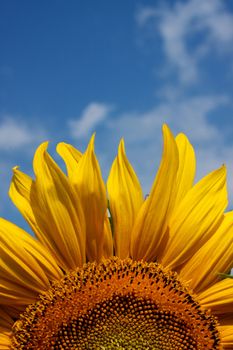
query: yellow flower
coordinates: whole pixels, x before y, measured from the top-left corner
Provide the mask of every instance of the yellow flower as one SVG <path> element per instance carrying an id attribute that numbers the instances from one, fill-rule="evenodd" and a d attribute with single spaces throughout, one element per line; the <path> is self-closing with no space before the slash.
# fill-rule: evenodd
<path id="1" fill-rule="evenodd" d="M 94 152 L 94 135 L 84 155 L 68 144 L 60 143 L 56 149 L 68 168 L 66 176 L 47 152 L 47 143 L 42 144 L 36 151 L 33 164 L 35 179 L 31 178 L 15 167 L 9 194 L 11 199 L 34 231 L 36 239 L 5 219 L 0 219 L 0 349 L 34 349 L 38 350 L 73 349 L 132 349 L 183 350 L 233 349 L 233 278 L 221 278 L 220 274 L 230 270 L 233 259 L 233 212 L 224 213 L 227 205 L 226 170 L 224 166 L 206 176 L 194 185 L 195 165 L 194 150 L 185 135 L 181 134 L 174 138 L 168 127 L 163 126 L 164 148 L 159 169 L 149 195 L 145 200 L 137 177 L 126 156 L 124 142 L 120 142 L 118 154 L 113 163 L 107 182 L 108 198 L 99 165 Z"/>

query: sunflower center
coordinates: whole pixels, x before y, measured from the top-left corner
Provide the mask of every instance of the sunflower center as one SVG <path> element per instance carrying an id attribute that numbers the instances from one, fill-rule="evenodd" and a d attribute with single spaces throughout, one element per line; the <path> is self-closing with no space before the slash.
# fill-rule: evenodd
<path id="1" fill-rule="evenodd" d="M 104 261 L 100 264 L 90 263 L 66 276 L 62 281 L 53 285 L 49 291 L 41 295 L 38 302 L 29 306 L 14 325 L 12 342 L 14 349 L 36 349 L 40 350 L 95 349 L 144 349 L 165 350 L 220 349 L 220 341 L 215 318 L 208 312 L 203 310 L 187 288 L 179 280 L 176 274 L 166 270 L 156 263 L 135 262 L 130 259 L 123 260 L 113 258 Z"/>

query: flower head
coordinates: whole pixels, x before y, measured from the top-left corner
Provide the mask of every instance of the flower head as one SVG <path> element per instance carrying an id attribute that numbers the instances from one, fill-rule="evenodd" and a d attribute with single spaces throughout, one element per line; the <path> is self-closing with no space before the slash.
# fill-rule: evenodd
<path id="1" fill-rule="evenodd" d="M 94 135 L 84 155 L 69 144 L 61 143 L 56 148 L 68 168 L 66 176 L 47 152 L 47 143 L 42 144 L 36 151 L 33 163 L 35 180 L 15 167 L 10 189 L 10 197 L 35 233 L 36 239 L 8 221 L 0 218 L 0 349 L 40 350 L 71 349 L 186 349 L 233 349 L 233 280 L 229 277 L 221 279 L 220 274 L 230 270 L 233 258 L 233 212 L 224 213 L 227 205 L 226 170 L 224 166 L 206 176 L 194 185 L 195 167 L 195 156 L 194 151 L 186 136 L 180 133 L 175 139 L 168 127 L 163 126 L 164 147 L 160 166 L 149 195 L 144 199 L 139 181 L 125 153 L 124 140 L 120 142 L 118 154 L 113 163 L 107 182 L 107 192 L 94 151 Z"/>

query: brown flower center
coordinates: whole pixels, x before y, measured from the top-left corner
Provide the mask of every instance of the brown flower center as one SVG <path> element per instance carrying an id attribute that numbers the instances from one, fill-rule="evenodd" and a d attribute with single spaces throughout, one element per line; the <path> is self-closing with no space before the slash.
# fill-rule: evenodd
<path id="1" fill-rule="evenodd" d="M 79 269 L 70 273 L 61 281 L 53 285 L 49 291 L 41 295 L 38 302 L 29 306 L 14 325 L 12 343 L 14 349 L 36 350 L 99 349 L 144 349 L 165 350 L 220 349 L 220 341 L 215 318 L 208 312 L 202 309 L 188 289 L 179 280 L 176 274 L 166 270 L 156 263 L 135 262 L 130 259 L 123 260 L 113 258 L 104 261 L 100 264 L 90 263 Z"/>

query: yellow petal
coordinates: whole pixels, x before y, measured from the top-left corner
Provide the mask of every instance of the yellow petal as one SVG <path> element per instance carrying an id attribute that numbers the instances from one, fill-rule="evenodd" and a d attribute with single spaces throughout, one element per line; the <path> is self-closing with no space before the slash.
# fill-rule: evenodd
<path id="1" fill-rule="evenodd" d="M 11 333 L 1 333 L 0 331 L 0 349 L 3 350 L 8 350 L 12 349 L 11 346 Z"/>
<path id="2" fill-rule="evenodd" d="M 175 139 L 177 144 L 179 155 L 179 166 L 177 176 L 177 186 L 175 202 L 175 206 L 177 206 L 191 188 L 193 185 L 195 174 L 196 163 L 194 150 L 188 139 L 184 134 L 180 133 Z"/>
<path id="3" fill-rule="evenodd" d="M 26 304 L 33 301 L 37 298 L 38 294 L 50 287 L 50 280 L 54 279 L 58 280 L 62 277 L 62 273 L 53 258 L 40 243 L 24 231 L 15 225 L 1 218 L 0 219 L 0 239 L 1 243 L 0 248 L 0 303 L 3 304 L 14 305 L 14 300 L 18 299 L 17 304 Z"/>
<path id="4" fill-rule="evenodd" d="M 114 161 L 111 169 L 107 183 L 108 192 L 109 196 L 110 210 L 113 223 L 113 230 L 115 250 L 115 254 L 121 258 L 125 258 L 129 257 L 129 248 L 132 228 L 136 218 L 136 216 L 143 202 L 143 195 L 139 181 L 133 169 L 126 156 L 124 144 L 122 139 L 119 145 L 118 155 Z"/>
<path id="5" fill-rule="evenodd" d="M 104 223 L 107 211 L 107 201 L 105 185 L 103 181 L 99 164 L 94 152 L 94 135 L 93 135 L 86 151 L 78 163 L 72 178 L 73 183 L 79 195 L 82 207 L 84 211 L 86 224 L 86 233 L 87 231 L 86 242 L 87 256 L 90 261 L 96 260 L 99 261 L 103 255 L 104 237 Z"/>
<path id="6" fill-rule="evenodd" d="M 227 205 L 226 178 L 226 172 L 225 165 L 219 169 L 209 174 L 196 184 L 187 194 L 172 214 L 169 224 L 169 239 L 167 247 L 161 262 L 165 266 L 167 266 L 171 269 L 176 268 L 187 261 L 214 233 L 220 222 L 223 216 L 223 212 Z"/>
<path id="7" fill-rule="evenodd" d="M 215 314 L 222 314 L 233 313 L 233 279 L 229 278 L 220 281 L 216 283 L 209 288 L 200 293 L 198 293 L 198 298 L 202 306 L 207 309 L 211 309 L 211 311 Z"/>
<path id="8" fill-rule="evenodd" d="M 23 208 L 23 213 L 26 212 L 30 212 L 30 214 L 34 217 L 31 209 L 30 202 L 31 190 L 33 181 L 30 176 L 27 175 L 21 172 L 18 167 L 14 167 L 13 170 L 13 178 L 10 186 L 9 193 L 9 194 L 15 205 L 20 207 Z"/>
<path id="9" fill-rule="evenodd" d="M 21 213 L 30 226 L 37 237 L 45 246 L 49 248 L 50 251 L 54 251 L 53 250 L 50 245 L 49 241 L 41 230 L 41 228 L 38 224 L 38 217 L 42 217 L 46 218 L 46 213 L 45 213 L 39 209 L 37 197 L 35 191 L 35 184 L 33 180 L 26 174 L 20 171 L 18 167 L 14 167 L 13 170 L 13 175 L 9 191 L 9 195 L 12 201 L 17 208 Z"/>
<path id="10" fill-rule="evenodd" d="M 183 267 L 180 272 L 181 278 L 191 281 L 191 287 L 197 291 L 202 290 L 206 288 L 213 283 L 218 281 L 220 272 L 227 272 L 232 267 L 233 255 L 233 211 L 224 216 L 224 220 L 223 221 L 216 232 L 194 255 Z"/>
<path id="11" fill-rule="evenodd" d="M 7 315 L 8 319 L 8 321 L 4 320 L 0 322 L 4 322 L 2 324 L 3 327 L 5 322 L 5 329 L 9 330 L 12 326 L 12 322 L 14 323 L 16 319 L 18 319 L 21 313 L 22 314 L 25 310 L 25 305 L 27 305 L 26 302 L 25 304 L 19 305 L 0 305 L 0 310 Z M 0 313 L 0 318 L 2 317 Z M 1 325 L 0 327 L 1 329 Z"/>
<path id="12" fill-rule="evenodd" d="M 44 237 L 43 243 L 49 242 L 48 247 L 56 258 L 60 266 L 67 270 L 72 269 L 82 265 L 85 261 L 85 222 L 83 213 L 78 196 L 64 174 L 47 152 L 47 143 L 43 143 L 37 150 L 34 157 L 33 165 L 36 178 L 35 183 L 35 197 L 38 203 L 31 203 L 38 225 L 43 233 Z"/>
<path id="13" fill-rule="evenodd" d="M 68 144 L 64 143 L 59 143 L 57 146 L 57 151 L 64 161 L 66 165 L 69 180 L 70 180 L 71 184 L 75 186 L 78 191 L 77 187 L 76 180 L 78 169 L 78 163 L 82 157 L 82 153 L 72 146 Z M 106 258 L 113 255 L 113 244 L 111 228 L 110 226 L 108 217 L 106 212 L 106 216 L 104 222 L 103 255 Z"/>
<path id="14" fill-rule="evenodd" d="M 161 246 L 164 245 L 167 239 L 166 235 L 167 225 L 174 203 L 174 199 L 176 188 L 176 181 L 178 166 L 178 152 L 175 140 L 171 132 L 166 125 L 163 126 L 164 144 L 163 154 L 159 170 L 152 188 L 151 192 L 146 200 L 140 210 L 133 229 L 131 247 L 131 254 L 134 259 L 144 259 L 148 261 L 155 260 L 161 252 Z"/>
<path id="15" fill-rule="evenodd" d="M 65 162 L 67 169 L 68 177 L 71 178 L 76 171 L 77 164 L 81 158 L 82 157 L 82 153 L 71 145 L 63 142 L 62 142 L 58 144 L 56 149 L 58 154 L 62 157 Z"/>
<path id="16" fill-rule="evenodd" d="M 57 232 L 52 229 L 55 232 L 51 232 L 48 217 L 48 212 L 45 211 L 45 207 L 40 199 L 40 195 L 44 192 L 36 191 L 36 186 L 35 182 L 30 177 L 19 170 L 17 166 L 13 170 L 13 176 L 10 187 L 9 192 L 10 197 L 18 209 L 22 214 L 31 227 L 37 237 L 48 249 L 58 261 L 59 265 L 66 269 L 72 268 L 64 262 L 60 256 L 59 249 L 56 245 L 56 239 L 53 239 L 53 235 Z M 76 216 L 80 216 L 82 218 L 83 214 L 78 201 L 77 195 L 74 191 L 70 190 L 73 194 L 73 201 L 77 202 L 75 205 L 79 211 Z M 57 169 L 62 177 L 65 178 L 65 177 L 57 166 Z M 57 181 L 57 188 L 63 185 Z M 85 254 L 83 250 L 83 259 L 85 259 Z M 64 233 L 68 236 L 68 231 Z M 83 239 L 83 244 L 85 244 L 85 239 Z M 67 178 L 64 182 L 68 183 Z M 49 197 L 49 193 L 47 193 L 47 197 Z M 53 186 L 51 181 L 51 187 Z M 81 258 L 80 260 L 80 266 L 81 264 Z M 84 247 L 81 248 L 84 250 Z"/>
<path id="17" fill-rule="evenodd" d="M 14 323 L 13 319 L 10 316 L 1 306 L 0 311 L 0 333 L 3 332 L 9 332 L 11 329 Z"/>
<path id="18" fill-rule="evenodd" d="M 0 303 L 11 306 L 13 304 L 16 309 L 21 309 L 22 305 L 25 307 L 29 304 L 34 303 L 37 299 L 38 295 L 44 290 L 42 289 L 34 290 L 32 291 L 28 286 L 27 280 L 25 280 L 25 284 L 21 281 L 24 286 L 20 286 L 17 281 L 15 282 L 11 282 L 7 279 L 3 277 L 1 278 L 0 287 Z M 3 275 L 2 271 L 6 270 L 5 264 L 0 272 L 1 276 Z M 7 273 L 8 277 L 10 275 L 9 271 L 8 269 Z"/>
<path id="19" fill-rule="evenodd" d="M 228 349 L 232 350 L 233 348 L 233 326 L 229 325 L 230 326 L 220 326 L 218 327 L 221 337 L 221 343 L 223 347 L 223 349 Z"/>

